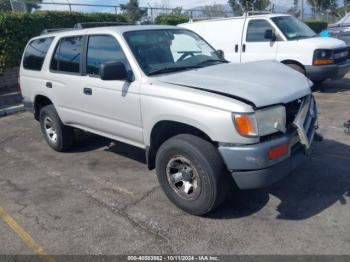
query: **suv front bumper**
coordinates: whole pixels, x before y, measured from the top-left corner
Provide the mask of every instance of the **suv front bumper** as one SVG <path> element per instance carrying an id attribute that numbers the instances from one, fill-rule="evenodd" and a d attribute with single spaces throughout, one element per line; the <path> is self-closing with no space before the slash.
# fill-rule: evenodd
<path id="1" fill-rule="evenodd" d="M 306 151 L 304 146 L 300 144 L 297 132 L 286 135 L 274 140 L 267 142 L 248 146 L 226 147 L 219 147 L 219 151 L 223 158 L 226 165 L 237 185 L 241 189 L 254 189 L 266 187 L 282 179 L 287 176 L 300 165 L 306 158 Z M 275 160 L 268 160 L 268 150 L 282 144 L 289 144 L 289 151 L 286 155 Z"/>
<path id="2" fill-rule="evenodd" d="M 317 127 L 317 107 L 314 99 L 311 95 L 304 99 L 294 122 L 295 130 L 276 136 L 265 142 L 251 145 L 233 146 L 229 146 L 221 144 L 218 149 L 228 169 L 231 173 L 237 185 L 241 189 L 253 189 L 266 187 L 276 182 L 290 174 L 294 170 L 305 160 L 312 144 Z M 284 145 L 288 145 L 288 152 L 281 156 L 272 160 L 269 159 L 269 151 Z"/>
<path id="3" fill-rule="evenodd" d="M 348 61 L 342 64 L 329 65 L 311 66 L 305 66 L 306 74 L 306 75 L 310 80 L 315 81 L 320 81 L 328 79 L 338 79 L 342 78 L 347 74 L 350 69 L 350 62 L 348 59 Z"/>

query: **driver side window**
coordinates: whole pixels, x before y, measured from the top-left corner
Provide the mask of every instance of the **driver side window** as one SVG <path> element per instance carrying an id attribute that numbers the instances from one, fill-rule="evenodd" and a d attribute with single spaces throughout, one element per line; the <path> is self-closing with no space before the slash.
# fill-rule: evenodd
<path id="1" fill-rule="evenodd" d="M 273 32 L 275 31 L 272 25 L 267 21 L 263 19 L 259 19 L 257 20 L 251 20 L 248 25 L 247 32 L 246 41 L 249 42 L 270 42 L 270 40 L 265 38 L 265 34 L 267 30 L 272 30 Z"/>
<path id="2" fill-rule="evenodd" d="M 103 63 L 112 62 L 120 62 L 124 64 L 128 68 L 129 68 L 126 56 L 124 54 L 121 47 L 115 38 L 111 36 L 105 35 L 97 35 L 89 37 L 88 46 L 87 58 L 86 73 L 92 76 L 100 76 L 100 67 Z"/>

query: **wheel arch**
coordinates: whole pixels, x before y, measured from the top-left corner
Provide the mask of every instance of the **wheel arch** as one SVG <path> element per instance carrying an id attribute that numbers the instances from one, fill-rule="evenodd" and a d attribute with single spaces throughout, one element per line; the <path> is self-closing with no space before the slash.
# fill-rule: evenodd
<path id="1" fill-rule="evenodd" d="M 301 63 L 295 60 L 289 59 L 287 59 L 280 62 L 286 65 L 290 64 L 294 64 L 299 66 L 305 70 L 305 66 Z"/>
<path id="2" fill-rule="evenodd" d="M 170 120 L 161 120 L 156 123 L 153 127 L 150 133 L 150 139 L 149 144 L 146 148 L 146 159 L 148 167 L 151 170 L 155 168 L 155 158 L 158 150 L 163 143 L 169 139 L 177 135 L 184 134 L 191 134 L 199 137 L 215 145 L 217 144 L 212 140 L 208 134 L 199 128 L 192 125 L 181 122 Z"/>
<path id="3" fill-rule="evenodd" d="M 53 105 L 53 103 L 51 99 L 44 95 L 36 95 L 34 101 L 34 116 L 36 120 L 39 120 L 40 114 L 40 110 L 44 107 L 48 105 Z"/>

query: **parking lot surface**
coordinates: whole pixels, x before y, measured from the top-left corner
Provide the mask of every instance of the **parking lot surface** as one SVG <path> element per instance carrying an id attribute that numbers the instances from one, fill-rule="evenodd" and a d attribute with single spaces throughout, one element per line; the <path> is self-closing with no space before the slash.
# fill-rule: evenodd
<path id="1" fill-rule="evenodd" d="M 45 142 L 40 132 L 39 125 L 28 112 L 0 118 L 0 207 L 13 221 L 0 220 L 0 254 L 34 254 L 32 242 L 49 254 L 57 255 L 86 254 L 210 254 L 350 254 L 350 136 L 344 135 L 343 122 L 350 117 L 350 79 L 323 83 L 315 92 L 319 108 L 319 132 L 324 138 L 322 142 L 315 142 L 312 154 L 307 162 L 286 179 L 266 189 L 239 192 L 232 190 L 224 203 L 215 213 L 203 218 L 189 215 L 173 206 L 161 191 L 154 171 L 147 171 L 143 150 L 82 132 L 78 133 L 79 140 L 70 152 L 62 154 L 52 151 Z M 24 231 L 33 239 L 21 238 L 19 233 Z M 22 231 L 16 231 L 15 221 Z"/>

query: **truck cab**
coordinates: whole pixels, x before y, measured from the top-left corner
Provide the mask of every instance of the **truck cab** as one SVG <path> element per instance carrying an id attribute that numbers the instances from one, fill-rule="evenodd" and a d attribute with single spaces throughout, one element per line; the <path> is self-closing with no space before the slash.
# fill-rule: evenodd
<path id="1" fill-rule="evenodd" d="M 348 60 L 348 49 L 346 45 L 343 41 L 333 38 L 321 38 L 303 22 L 292 16 L 283 14 L 269 14 L 251 15 L 247 14 L 241 17 L 218 19 L 182 24 L 180 26 L 194 31 L 202 36 L 217 49 L 223 50 L 228 60 L 235 63 L 243 63 L 264 60 L 276 60 L 285 64 L 305 75 L 315 83 L 321 82 L 327 79 L 335 79 L 342 78 L 350 70 L 350 64 Z"/>

